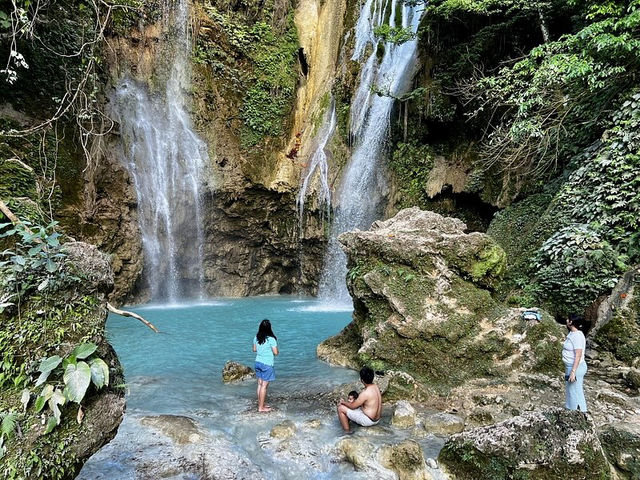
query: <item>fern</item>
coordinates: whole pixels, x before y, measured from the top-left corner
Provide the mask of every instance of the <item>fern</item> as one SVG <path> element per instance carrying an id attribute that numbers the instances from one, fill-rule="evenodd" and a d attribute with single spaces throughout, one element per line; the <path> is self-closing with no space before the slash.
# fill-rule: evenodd
<path id="1" fill-rule="evenodd" d="M 4 415 L 0 424 L 0 436 L 9 438 L 12 435 L 16 428 L 18 414 L 14 412 L 11 412 Z"/>

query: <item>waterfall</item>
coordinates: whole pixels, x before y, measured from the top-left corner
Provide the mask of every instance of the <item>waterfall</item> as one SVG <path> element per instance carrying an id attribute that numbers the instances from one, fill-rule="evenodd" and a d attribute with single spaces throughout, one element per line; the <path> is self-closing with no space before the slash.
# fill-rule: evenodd
<path id="1" fill-rule="evenodd" d="M 390 27 L 409 28 L 415 35 L 420 21 L 422 7 L 406 3 L 401 0 L 366 0 L 355 28 L 355 44 L 352 60 L 360 61 L 361 67 L 359 83 L 351 104 L 350 131 L 353 147 L 353 153 L 344 173 L 337 198 L 334 202 L 334 215 L 325 260 L 325 266 L 320 280 L 319 297 L 335 302 L 346 303 L 351 301 L 345 286 L 346 266 L 346 257 L 336 238 L 345 231 L 368 228 L 378 216 L 386 187 L 386 181 L 380 167 L 381 161 L 387 153 L 386 149 L 390 126 L 390 117 L 394 102 L 393 97 L 375 94 L 370 87 L 375 86 L 378 90 L 397 97 L 408 91 L 415 73 L 417 40 L 413 39 L 399 45 L 384 41 L 384 55 L 378 60 L 378 43 L 383 41 L 375 38 L 374 28 L 383 24 L 387 18 Z"/>
<path id="2" fill-rule="evenodd" d="M 331 200 L 331 193 L 328 181 L 328 158 L 326 150 L 328 144 L 335 130 L 337 120 L 335 109 L 335 103 L 332 98 L 330 107 L 325 114 L 321 127 L 315 137 L 315 147 L 309 163 L 307 172 L 303 180 L 301 188 L 297 199 L 297 203 L 301 228 L 302 226 L 305 200 L 310 183 L 316 173 L 319 179 L 319 186 L 318 199 L 320 204 L 324 204 L 329 211 Z"/>
<path id="3" fill-rule="evenodd" d="M 204 243 L 200 175 L 208 160 L 206 146 L 193 130 L 189 115 L 185 93 L 189 91 L 191 76 L 190 67 L 191 49 L 188 28 L 189 10 L 187 0 L 180 0 L 165 6 L 169 42 L 164 57 L 169 59 L 168 76 L 164 90 L 158 94 L 151 94 L 146 86 L 127 77 L 119 82 L 111 99 L 111 115 L 120 126 L 123 160 L 133 180 L 137 194 L 139 222 L 144 250 L 144 277 L 150 288 L 152 299 L 174 301 L 180 298 L 201 296 L 203 292 L 202 248 Z"/>

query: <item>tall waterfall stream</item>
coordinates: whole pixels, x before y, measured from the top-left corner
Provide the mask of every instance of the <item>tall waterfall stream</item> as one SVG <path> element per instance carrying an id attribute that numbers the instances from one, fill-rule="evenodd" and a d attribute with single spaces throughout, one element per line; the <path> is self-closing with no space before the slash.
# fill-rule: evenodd
<path id="1" fill-rule="evenodd" d="M 187 25 L 189 12 L 187 0 L 179 0 L 173 8 L 165 4 L 165 10 L 173 12 L 166 21 L 171 41 L 167 58 L 172 59 L 164 91 L 159 94 L 151 94 L 145 86 L 128 77 L 120 81 L 112 98 L 112 116 L 120 125 L 123 146 L 122 157 L 133 179 L 137 193 L 139 222 L 144 250 L 144 276 L 153 300 L 175 301 L 185 298 L 199 298 L 203 292 L 202 250 L 204 242 L 201 200 L 201 174 L 208 161 L 206 146 L 194 131 L 190 120 L 185 93 L 190 90 L 190 43 Z"/>
<path id="2" fill-rule="evenodd" d="M 422 7 L 392 0 L 367 0 L 363 5 L 355 30 L 355 48 L 351 59 L 361 63 L 359 85 L 352 101 L 350 123 L 354 149 L 341 183 L 337 197 L 334 201 L 334 213 L 325 261 L 325 266 L 320 280 L 319 297 L 328 301 L 343 303 L 351 302 L 345 285 L 346 267 L 346 257 L 337 240 L 339 234 L 351 230 L 368 228 L 378 217 L 386 186 L 386 181 L 380 167 L 385 155 L 390 126 L 390 117 L 395 100 L 392 96 L 398 97 L 409 90 L 415 71 L 417 40 L 413 39 L 399 45 L 386 41 L 384 45 L 384 54 L 381 60 L 377 59 L 377 44 L 382 41 L 374 36 L 374 29 L 387 21 L 391 27 L 409 28 L 415 34 L 419 25 Z M 378 95 L 372 91 L 372 86 L 389 95 Z"/>

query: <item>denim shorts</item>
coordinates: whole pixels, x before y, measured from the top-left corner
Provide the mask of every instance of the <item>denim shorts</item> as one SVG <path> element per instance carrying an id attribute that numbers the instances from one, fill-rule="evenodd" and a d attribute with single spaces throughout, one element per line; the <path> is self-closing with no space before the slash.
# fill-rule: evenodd
<path id="1" fill-rule="evenodd" d="M 267 365 L 260 362 L 255 362 L 255 370 L 257 378 L 269 382 L 275 380 L 275 370 L 273 366 Z"/>

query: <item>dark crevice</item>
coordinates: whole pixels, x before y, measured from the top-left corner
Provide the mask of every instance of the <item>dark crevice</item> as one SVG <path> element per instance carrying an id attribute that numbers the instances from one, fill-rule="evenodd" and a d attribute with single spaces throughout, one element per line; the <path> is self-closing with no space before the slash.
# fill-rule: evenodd
<path id="1" fill-rule="evenodd" d="M 307 62 L 306 55 L 303 48 L 302 47 L 298 49 L 298 58 L 302 74 L 306 77 L 308 75 L 310 67 L 308 63 Z"/>

